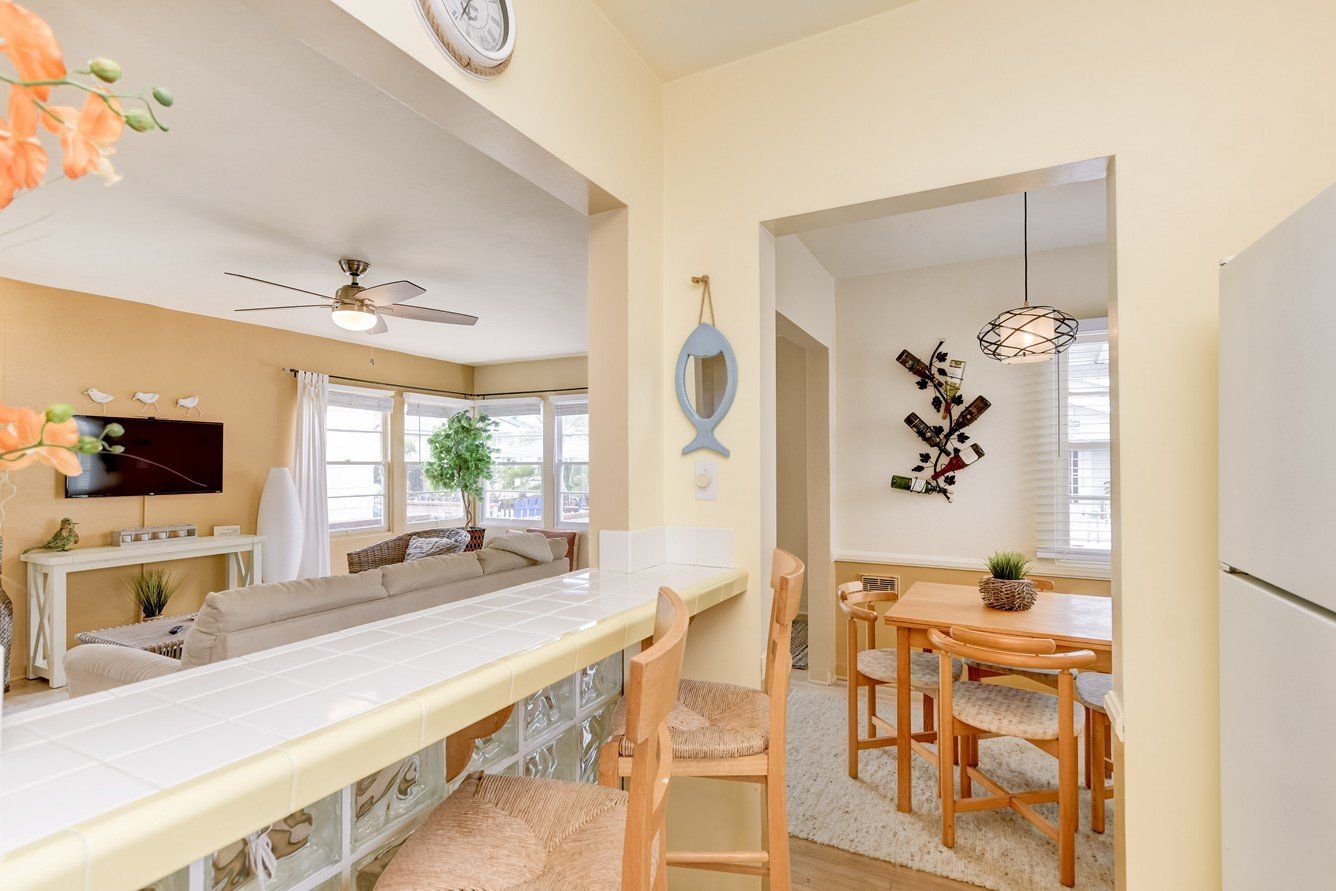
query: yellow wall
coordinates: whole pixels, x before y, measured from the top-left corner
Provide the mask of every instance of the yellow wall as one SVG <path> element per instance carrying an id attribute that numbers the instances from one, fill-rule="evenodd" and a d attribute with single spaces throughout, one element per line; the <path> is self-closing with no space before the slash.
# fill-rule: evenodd
<path id="1" fill-rule="evenodd" d="M 665 328 L 671 341 L 696 318 L 684 287 L 690 273 L 710 272 L 722 329 L 731 337 L 744 372 L 737 403 L 718 432 L 734 454 L 720 469 L 721 502 L 702 509 L 683 485 L 665 487 L 665 512 L 672 523 L 703 516 L 739 527 L 739 548 L 752 545 L 759 509 L 761 342 L 757 228 L 765 220 L 1109 155 L 1115 156 L 1116 302 L 1118 459 L 1115 584 L 1121 641 L 1116 655 L 1129 737 L 1124 752 L 1125 886 L 1135 888 L 1215 888 L 1219 882 L 1216 660 L 1216 383 L 1217 266 L 1336 178 L 1336 107 L 1318 86 L 1336 79 L 1336 6 L 1315 0 L 1266 5 L 1201 0 L 1094 2 L 930 0 L 669 84 L 665 87 Z M 673 448 L 685 429 L 670 409 L 664 455 L 670 480 L 682 465 Z M 763 608 L 756 597 L 737 603 L 737 629 L 760 628 Z M 1188 458 L 1175 457 L 1167 441 L 1190 443 Z"/>
<path id="2" fill-rule="evenodd" d="M 22 675 L 27 629 L 26 575 L 18 555 L 25 548 L 45 541 L 62 516 L 77 520 L 83 545 L 106 544 L 110 530 L 149 524 L 191 522 L 208 535 L 213 525 L 240 524 L 244 532 L 254 532 L 259 498 L 269 467 L 291 465 L 296 399 L 295 382 L 281 368 L 294 367 L 466 392 L 472 388 L 472 367 L 265 327 L 173 311 L 142 304 L 0 279 L 0 329 L 5 343 L 0 402 L 39 408 L 54 402 L 84 405 L 82 391 L 91 386 L 115 396 L 108 414 L 135 415 L 134 391 L 159 392 L 161 417 L 185 417 L 174 401 L 184 395 L 198 394 L 204 420 L 224 422 L 224 491 L 219 494 L 65 500 L 61 478 L 45 465 L 26 468 L 10 475 L 18 490 L 4 511 L 4 587 L 15 603 L 15 652 L 11 672 Z M 70 645 L 76 632 L 129 622 L 135 613 L 122 586 L 138 567 L 83 572 L 71 576 L 68 605 Z M 169 607 L 173 613 L 197 608 L 206 592 L 226 587 L 223 558 L 212 557 L 161 565 L 186 580 Z M 385 533 L 332 538 L 331 559 L 335 571 L 343 571 L 346 551 L 385 538 Z"/>
<path id="3" fill-rule="evenodd" d="M 588 356 L 578 356 L 552 359 L 504 363 L 474 366 L 473 393 L 484 395 L 506 392 L 519 392 L 579 388 L 588 386 Z"/>

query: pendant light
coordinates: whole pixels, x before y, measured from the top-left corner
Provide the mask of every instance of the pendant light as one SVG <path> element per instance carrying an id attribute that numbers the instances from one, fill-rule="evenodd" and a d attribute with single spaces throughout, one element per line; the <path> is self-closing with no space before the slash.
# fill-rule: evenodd
<path id="1" fill-rule="evenodd" d="M 1028 191 L 1023 196 L 1024 282 L 1024 306 L 1002 312 L 979 331 L 978 340 L 981 350 L 985 355 L 1007 364 L 1022 364 L 1046 361 L 1066 350 L 1075 339 L 1078 329 L 1078 321 L 1068 314 L 1051 306 L 1030 305 L 1028 287 Z"/>

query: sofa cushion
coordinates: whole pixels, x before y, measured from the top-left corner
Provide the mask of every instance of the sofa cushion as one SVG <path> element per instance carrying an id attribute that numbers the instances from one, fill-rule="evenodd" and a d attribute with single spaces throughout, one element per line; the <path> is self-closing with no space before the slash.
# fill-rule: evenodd
<path id="1" fill-rule="evenodd" d="M 510 571 L 533 565 L 531 561 L 514 553 L 494 548 L 486 548 L 475 553 L 485 575 L 490 575 L 500 572 Z M 565 557 L 569 546 L 567 541 L 563 538 L 547 540 L 554 561 Z M 568 571 L 564 568 L 562 572 Z"/>
<path id="2" fill-rule="evenodd" d="M 387 566 L 380 570 L 383 588 L 392 597 L 429 587 L 434 587 L 481 576 L 485 573 L 476 552 L 460 554 L 438 555 L 400 564 Z"/>
<path id="3" fill-rule="evenodd" d="M 482 550 L 501 550 L 517 554 L 534 563 L 547 563 L 556 558 L 548 539 L 541 533 L 527 533 L 513 533 L 488 539 Z"/>
<path id="4" fill-rule="evenodd" d="M 187 668 L 215 661 L 221 657 L 214 651 L 218 636 L 305 616 L 383 599 L 389 596 L 382 585 L 381 570 L 372 570 L 363 573 L 256 585 L 208 594 L 193 626 L 187 634 L 183 648 L 182 665 Z"/>
<path id="5" fill-rule="evenodd" d="M 420 536 L 411 540 L 406 548 L 404 562 L 412 562 L 432 556 L 441 556 L 462 553 L 467 543 L 459 541 L 449 537 L 426 537 Z"/>

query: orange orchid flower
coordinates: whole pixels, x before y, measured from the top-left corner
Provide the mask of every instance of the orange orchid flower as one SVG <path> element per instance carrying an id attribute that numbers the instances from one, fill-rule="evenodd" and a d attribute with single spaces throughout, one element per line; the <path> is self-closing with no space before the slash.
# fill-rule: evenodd
<path id="1" fill-rule="evenodd" d="M 78 111 L 69 106 L 48 106 L 41 118 L 48 129 L 59 134 L 62 148 L 64 173 L 72 180 L 94 172 L 104 176 L 110 185 L 120 180 L 109 160 L 116 142 L 123 133 L 125 124 L 120 114 L 120 100 L 89 93 L 82 110 Z"/>
<path id="2" fill-rule="evenodd" d="M 9 58 L 22 81 L 58 80 L 65 77 L 67 73 L 61 49 L 51 28 L 40 16 L 7 0 L 0 0 L 0 51 Z M 50 96 L 50 86 L 36 86 L 31 88 L 37 98 L 44 101 Z"/>
<path id="3" fill-rule="evenodd" d="M 20 138 L 13 133 L 8 122 L 0 117 L 0 209 L 9 205 L 18 190 L 25 188 L 34 188 L 43 182 L 48 162 L 46 151 L 35 136 Z"/>
<path id="4" fill-rule="evenodd" d="M 0 470 L 19 469 L 36 461 L 48 464 L 66 476 L 77 476 L 83 471 L 78 455 L 71 449 L 78 444 L 79 436 L 77 424 L 72 418 L 60 423 L 48 422 L 45 414 L 23 407 L 15 409 L 0 405 L 0 460 Z"/>

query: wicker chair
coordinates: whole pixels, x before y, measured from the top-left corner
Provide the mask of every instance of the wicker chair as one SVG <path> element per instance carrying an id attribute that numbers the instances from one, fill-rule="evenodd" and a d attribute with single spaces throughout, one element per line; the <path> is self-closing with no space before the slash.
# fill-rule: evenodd
<path id="1" fill-rule="evenodd" d="M 347 556 L 349 573 L 357 573 L 384 566 L 403 563 L 409 543 L 417 537 L 439 537 L 453 529 L 440 528 L 423 530 L 407 533 L 356 551 L 349 552 Z M 475 551 L 481 549 L 483 542 L 483 529 L 469 530 L 470 540 L 464 551 Z"/>

